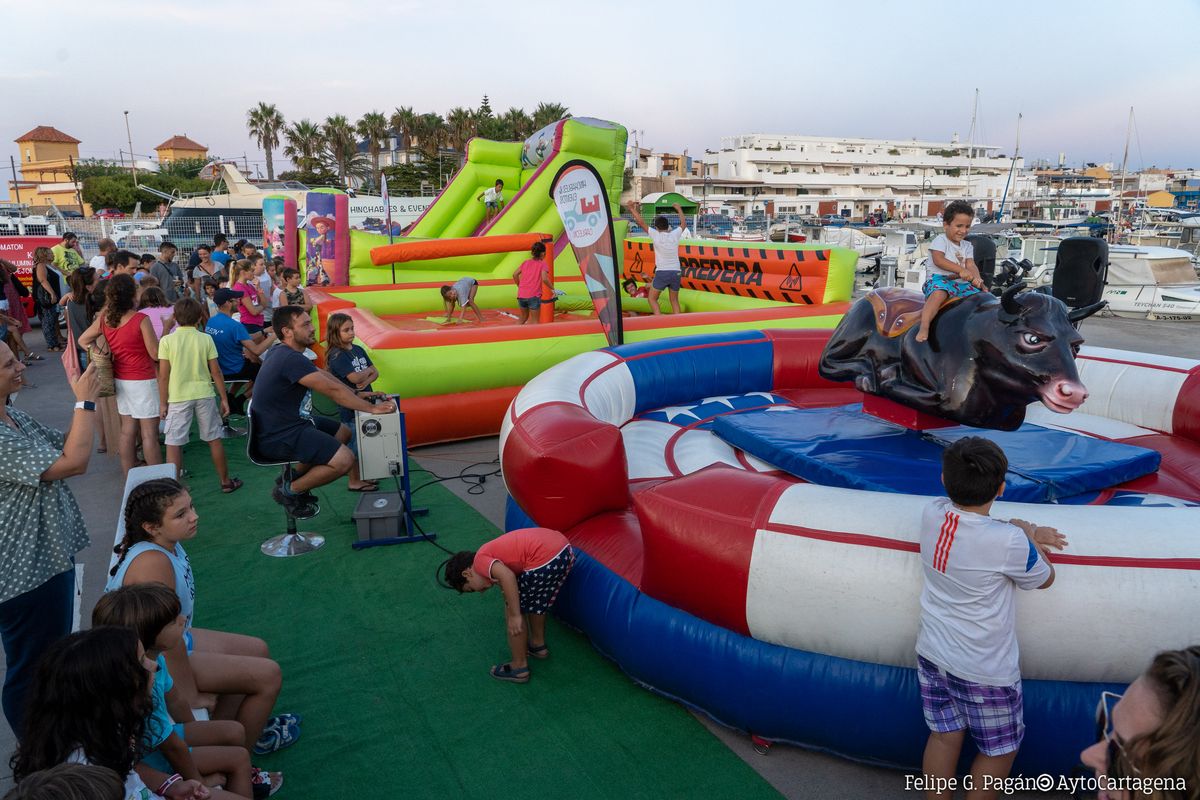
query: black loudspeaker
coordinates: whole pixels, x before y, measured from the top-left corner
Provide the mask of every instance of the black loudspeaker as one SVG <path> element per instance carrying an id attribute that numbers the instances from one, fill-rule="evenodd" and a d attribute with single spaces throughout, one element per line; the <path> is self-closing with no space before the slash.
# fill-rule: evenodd
<path id="1" fill-rule="evenodd" d="M 973 259 L 986 286 L 990 289 L 994 279 L 996 263 L 996 245 L 990 236 L 982 234 L 967 235 L 966 240 L 972 244 L 974 254 Z"/>
<path id="2" fill-rule="evenodd" d="M 1080 308 L 1100 301 L 1105 284 L 1109 262 L 1109 246 L 1104 240 L 1091 237 L 1072 237 L 1062 241 L 1058 246 L 1052 285 L 1052 295 L 1072 308 Z"/>

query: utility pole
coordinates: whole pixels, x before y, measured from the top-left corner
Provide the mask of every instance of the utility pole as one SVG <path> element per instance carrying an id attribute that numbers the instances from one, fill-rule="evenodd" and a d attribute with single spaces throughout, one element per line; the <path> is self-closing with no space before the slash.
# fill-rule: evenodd
<path id="1" fill-rule="evenodd" d="M 15 159 L 10 155 L 10 165 L 13 177 L 13 186 L 15 195 L 15 199 L 18 206 L 20 205 L 20 195 L 19 182 L 17 178 L 17 173 L 15 167 Z"/>
<path id="2" fill-rule="evenodd" d="M 75 163 L 72 156 L 68 155 L 69 162 L 71 170 L 71 179 L 75 189 L 75 193 L 80 213 L 84 214 L 84 207 L 80 190 L 80 184 L 77 178 Z"/>
<path id="3" fill-rule="evenodd" d="M 133 149 L 130 130 L 129 117 L 129 112 L 127 109 L 124 113 L 125 123 L 127 131 L 127 138 L 131 160 L 131 172 L 135 187 L 137 186 L 136 167 L 136 160 Z"/>

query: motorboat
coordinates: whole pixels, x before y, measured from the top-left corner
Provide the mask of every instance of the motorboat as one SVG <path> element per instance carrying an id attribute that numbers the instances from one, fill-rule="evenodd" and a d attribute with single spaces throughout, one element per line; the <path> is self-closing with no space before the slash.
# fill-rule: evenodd
<path id="1" fill-rule="evenodd" d="M 1156 246 L 1115 245 L 1110 248 L 1107 282 L 1102 297 L 1109 302 L 1108 310 L 1116 316 L 1169 321 L 1200 321 L 1200 286 L 1189 252 L 1180 249 Z"/>

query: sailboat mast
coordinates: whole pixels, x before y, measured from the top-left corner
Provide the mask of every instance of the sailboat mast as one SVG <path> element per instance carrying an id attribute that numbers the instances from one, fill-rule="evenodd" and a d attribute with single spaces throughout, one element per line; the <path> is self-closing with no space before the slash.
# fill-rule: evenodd
<path id="1" fill-rule="evenodd" d="M 970 192 L 974 137 L 977 116 L 979 93 L 978 87 L 975 89 L 972 116 L 968 137 L 968 163 L 965 192 L 967 201 L 973 204 Z"/>
<path id="2" fill-rule="evenodd" d="M 1120 228 L 1123 218 L 1124 206 L 1123 199 L 1129 148 L 1132 130 L 1133 116 L 1133 108 L 1131 105 L 1127 127 L 1127 132 L 1121 169 L 1121 188 L 1118 198 L 1118 209 L 1116 230 L 1115 235 L 1119 241 L 1120 232 Z"/>
<path id="3" fill-rule="evenodd" d="M 1006 184 L 1002 195 L 1002 199 L 1000 208 L 996 218 L 996 222 L 1002 222 L 1006 203 L 1007 196 L 1014 172 L 1016 163 L 1019 157 L 1020 139 L 1020 130 L 1022 118 L 1022 114 L 1019 113 L 1017 122 L 1015 147 Z"/>

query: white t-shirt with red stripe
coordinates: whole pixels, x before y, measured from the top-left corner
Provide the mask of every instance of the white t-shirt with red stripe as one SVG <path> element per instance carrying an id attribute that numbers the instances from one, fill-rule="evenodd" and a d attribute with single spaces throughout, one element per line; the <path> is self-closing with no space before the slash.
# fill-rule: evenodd
<path id="1" fill-rule="evenodd" d="M 1020 680 L 1019 653 L 1015 629 L 1014 586 L 1026 590 L 1039 588 L 1050 577 L 1050 567 L 1021 529 L 1010 523 L 959 509 L 948 498 L 937 498 L 924 509 L 919 550 L 925 578 L 921 599 L 922 617 L 916 649 L 918 654 L 961 679 L 992 686 L 1009 686 Z"/>

